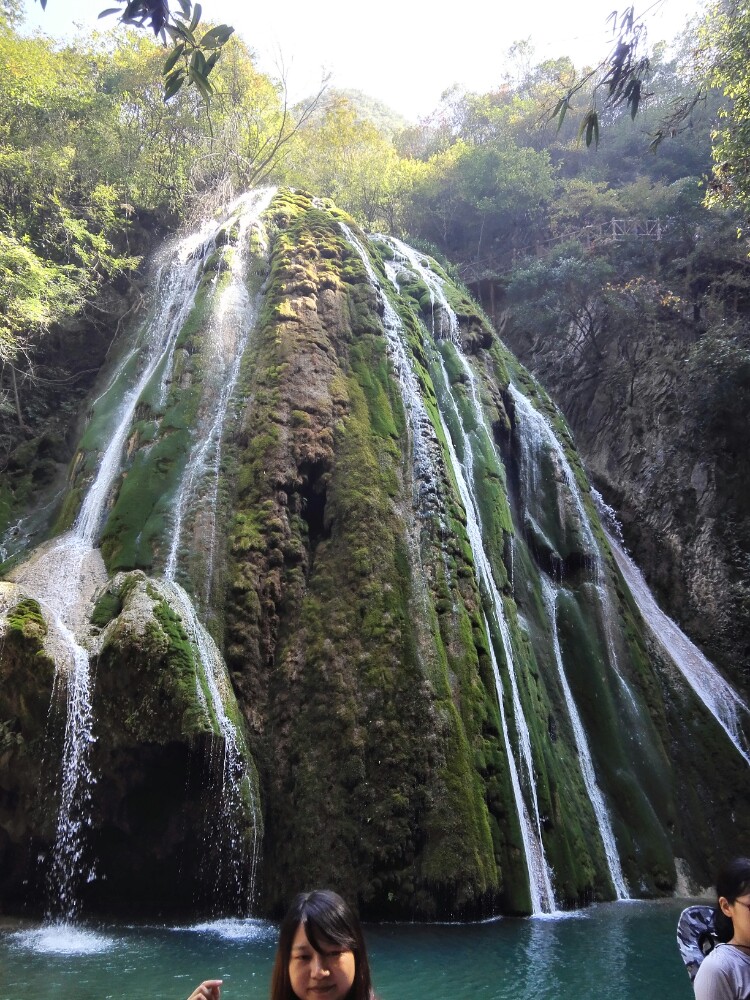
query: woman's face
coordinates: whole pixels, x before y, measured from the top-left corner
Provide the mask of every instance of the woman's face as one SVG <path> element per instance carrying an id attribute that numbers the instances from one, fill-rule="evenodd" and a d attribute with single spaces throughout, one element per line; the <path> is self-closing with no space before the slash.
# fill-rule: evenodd
<path id="1" fill-rule="evenodd" d="M 734 931 L 732 941 L 739 944 L 750 945 L 750 893 L 744 893 L 731 904 L 725 897 L 720 897 L 719 904 L 724 914 L 732 920 Z"/>
<path id="2" fill-rule="evenodd" d="M 345 950 L 332 942 L 321 942 L 322 951 L 316 951 L 309 942 L 303 924 L 300 924 L 293 938 L 289 963 L 289 975 L 292 989 L 298 1000 L 344 1000 L 353 985 L 355 974 L 355 956 L 351 950 Z"/>

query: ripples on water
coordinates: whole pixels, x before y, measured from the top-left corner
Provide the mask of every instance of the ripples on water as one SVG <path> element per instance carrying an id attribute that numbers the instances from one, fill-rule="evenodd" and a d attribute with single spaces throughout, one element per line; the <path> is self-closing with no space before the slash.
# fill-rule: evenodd
<path id="1" fill-rule="evenodd" d="M 674 942 L 677 918 L 686 902 L 672 900 L 658 903 L 625 903 L 600 905 L 559 919 L 500 920 L 474 925 L 371 925 L 366 928 L 376 988 L 381 1000 L 601 1000 L 691 1000 L 692 991 Z M 229 919 L 178 927 L 109 926 L 81 928 L 65 926 L 0 931 L 0 1000 L 184 1000 L 202 978 L 224 978 L 223 1000 L 260 1000 L 267 997 L 277 927 L 265 921 Z"/>

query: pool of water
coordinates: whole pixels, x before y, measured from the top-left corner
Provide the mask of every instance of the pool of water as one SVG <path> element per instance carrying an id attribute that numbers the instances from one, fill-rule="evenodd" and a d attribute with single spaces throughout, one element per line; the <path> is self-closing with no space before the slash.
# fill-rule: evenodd
<path id="1" fill-rule="evenodd" d="M 687 901 L 671 900 L 656 903 L 628 902 L 598 905 L 560 918 L 530 919 L 502 919 L 478 925 L 367 925 L 366 931 L 378 1000 L 532 1000 L 692 1000 L 692 989 L 676 948 L 677 916 Z M 72 928 L 0 927 L 0 1000 L 184 1000 L 202 978 L 224 978 L 223 1000 L 259 1000 L 267 996 L 277 928 L 268 922 L 226 920 L 185 927 L 105 925 Z"/>

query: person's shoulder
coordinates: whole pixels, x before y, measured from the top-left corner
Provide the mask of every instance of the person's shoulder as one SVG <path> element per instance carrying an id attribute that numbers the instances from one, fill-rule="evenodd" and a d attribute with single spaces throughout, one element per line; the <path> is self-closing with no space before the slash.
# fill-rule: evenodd
<path id="1" fill-rule="evenodd" d="M 720 969 L 732 967 L 739 965 L 750 964 L 750 955 L 748 955 L 740 949 L 728 944 L 719 943 L 706 957 L 700 967 L 699 972 L 704 966 L 709 970 L 713 968 Z"/>

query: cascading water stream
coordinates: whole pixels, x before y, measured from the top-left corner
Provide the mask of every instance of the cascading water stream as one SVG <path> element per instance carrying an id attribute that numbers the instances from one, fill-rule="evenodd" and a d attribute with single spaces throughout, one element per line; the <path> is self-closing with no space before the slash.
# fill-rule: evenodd
<path id="1" fill-rule="evenodd" d="M 699 698 L 726 733 L 735 748 L 745 761 L 750 765 L 750 709 L 714 666 L 669 617 L 659 608 L 640 571 L 627 554 L 618 539 L 605 528 L 606 534 L 619 568 L 645 622 L 653 636 Z"/>
<path id="2" fill-rule="evenodd" d="M 522 470 L 527 509 L 533 509 L 534 498 L 540 495 L 541 485 L 537 480 L 541 456 L 544 450 L 553 456 L 575 510 L 586 553 L 586 566 L 591 571 L 601 607 L 603 627 L 610 663 L 635 712 L 639 710 L 631 689 L 620 670 L 611 630 L 612 609 L 607 587 L 603 560 L 593 532 L 573 470 L 562 447 L 547 420 L 512 383 L 507 387 L 515 406 L 522 453 Z M 549 596 L 545 588 L 545 599 L 552 624 L 555 654 L 577 745 L 579 750 L 579 760 L 583 777 L 599 827 L 612 882 L 619 899 L 628 898 L 628 891 L 622 872 L 607 808 L 596 781 L 592 761 L 579 715 L 565 677 L 557 638 L 555 601 L 550 605 Z"/>
<path id="3" fill-rule="evenodd" d="M 610 664 L 635 716 L 639 716 L 641 711 L 631 687 L 620 668 L 613 632 L 614 610 L 607 585 L 604 561 L 590 522 L 576 477 L 563 448 L 550 423 L 512 383 L 507 387 L 516 409 L 522 455 L 521 466 L 526 509 L 532 509 L 537 497 L 543 495 L 544 485 L 537 480 L 543 451 L 554 456 L 556 468 L 562 475 L 569 496 L 574 506 L 586 553 L 586 566 L 591 574 L 601 611 L 601 621 Z"/>
<path id="4" fill-rule="evenodd" d="M 585 732 L 566 676 L 557 628 L 557 592 L 548 578 L 541 576 L 543 598 L 550 621 L 555 659 L 577 749 L 580 768 L 588 796 L 595 814 L 610 875 L 618 900 L 629 898 L 629 891 L 623 875 L 611 822 L 602 793 L 597 781 L 592 758 Z"/>
<path id="5" fill-rule="evenodd" d="M 425 283 L 430 293 L 432 308 L 432 334 L 435 339 L 449 339 L 454 345 L 459 346 L 461 342 L 458 318 L 448 302 L 441 279 L 415 250 L 396 238 L 378 234 L 374 238 L 386 242 L 393 248 L 397 255 L 397 260 L 406 261 Z M 435 300 L 438 304 L 439 330 L 435 330 Z M 446 336 L 444 323 L 447 323 L 447 336 Z"/>
<path id="6" fill-rule="evenodd" d="M 208 513 L 208 553 L 203 599 L 208 603 L 212 584 L 216 526 L 215 511 L 218 495 L 222 435 L 229 405 L 238 380 L 241 362 L 255 318 L 255 310 L 247 289 L 248 251 L 249 232 L 276 193 L 274 188 L 267 188 L 244 196 L 244 210 L 238 221 L 237 249 L 230 263 L 230 281 L 219 294 L 209 332 L 209 338 L 213 349 L 203 381 L 209 386 L 213 381 L 219 387 L 211 395 L 208 420 L 199 431 L 197 446 L 192 449 L 179 489 L 169 551 L 164 574 L 168 580 L 175 580 L 185 517 L 202 483 L 205 487 L 200 507 Z"/>
<path id="7" fill-rule="evenodd" d="M 472 484 L 474 480 L 474 449 L 463 427 L 457 403 L 452 393 L 442 354 L 438 351 L 436 355 L 453 417 L 452 426 L 456 427 L 464 460 L 463 467 L 459 460 L 448 427 L 440 413 L 453 467 L 467 518 L 467 531 L 481 581 L 491 601 L 493 616 L 500 634 L 511 686 L 511 695 L 519 749 L 533 811 L 533 822 L 530 816 L 521 789 L 521 783 L 508 740 L 504 709 L 503 686 L 496 658 L 492 651 L 493 669 L 509 759 L 512 763 L 512 781 L 523 832 L 532 896 L 533 913 L 554 912 L 557 906 L 552 885 L 552 875 L 545 857 L 530 735 L 520 696 L 510 633 L 505 616 L 501 596 L 497 588 L 485 548 L 481 526 L 481 510 Z M 407 261 L 425 281 L 448 324 L 449 340 L 456 346 L 459 359 L 471 389 L 472 407 L 477 424 L 492 443 L 479 397 L 474 374 L 461 351 L 458 318 L 448 302 L 438 276 L 427 267 L 413 249 L 397 240 L 388 240 L 402 259 Z M 395 288 L 400 287 L 394 277 Z"/>
<path id="8" fill-rule="evenodd" d="M 145 359 L 139 377 L 117 410 L 116 424 L 71 531 L 34 552 L 29 559 L 10 574 L 10 579 L 41 604 L 52 624 L 56 646 L 53 703 L 61 682 L 66 685 L 66 721 L 61 765 L 60 798 L 49 878 L 51 904 L 49 916 L 71 921 L 77 913 L 76 887 L 82 877 L 93 878 L 93 870 L 82 871 L 92 782 L 90 747 L 95 738 L 89 654 L 76 638 L 85 632 L 94 591 L 107 579 L 103 564 L 95 545 L 110 495 L 121 469 L 124 449 L 139 399 L 162 364 L 162 383 L 166 383 L 178 336 L 193 306 L 203 264 L 215 245 L 220 223 L 210 222 L 169 249 L 159 269 L 155 285 L 158 309 L 146 329 L 140 352 Z M 223 707 L 220 677 L 226 677 L 225 668 L 211 638 L 196 619 L 189 597 L 176 583 L 166 584 L 198 649 L 215 718 L 227 749 L 222 782 L 227 800 L 226 815 L 237 815 L 236 803 L 249 802 L 255 823 L 258 814 L 236 730 Z M 215 462 L 211 465 L 218 479 L 218 455 L 221 427 L 239 370 L 239 357 L 248 337 L 246 328 L 238 339 L 238 351 L 223 381 L 221 420 L 213 419 L 211 430 Z M 115 390 L 135 352 L 131 351 L 120 364 L 99 400 Z M 265 192 L 249 200 L 258 217 L 273 195 Z M 257 861 L 257 845 L 254 841 L 251 862 L 251 890 Z M 231 853 L 237 845 L 237 822 L 229 831 Z"/>
<path id="9" fill-rule="evenodd" d="M 175 518 L 165 570 L 165 588 L 170 604 L 178 609 L 191 640 L 199 653 L 199 661 L 211 704 L 206 702 L 200 683 L 199 692 L 209 716 L 215 720 L 222 738 L 220 820 L 228 836 L 228 858 L 220 857 L 221 867 L 227 870 L 239 906 L 253 898 L 259 850 L 260 814 L 247 764 L 247 751 L 240 731 L 228 716 L 225 706 L 230 696 L 231 687 L 223 659 L 211 636 L 198 618 L 189 596 L 176 580 L 183 525 L 203 480 L 208 479 L 208 485 L 200 504 L 211 513 L 209 547 L 204 595 L 208 603 L 212 578 L 215 514 L 218 493 L 222 435 L 228 409 L 239 375 L 241 362 L 255 318 L 253 305 L 246 289 L 249 233 L 273 197 L 274 189 L 268 188 L 246 196 L 238 224 L 237 250 L 231 262 L 230 281 L 219 296 L 209 334 L 213 350 L 213 371 L 208 371 L 204 383 L 208 389 L 207 410 L 211 415 L 190 454 L 178 493 Z M 242 824 L 245 803 L 249 806 L 252 818 L 253 834 L 247 891 L 243 887 L 244 858 Z"/>
<path id="10" fill-rule="evenodd" d="M 148 328 L 147 361 L 136 384 L 127 394 L 120 409 L 117 426 L 101 459 L 96 476 L 87 493 L 72 532 L 91 546 L 95 543 L 105 507 L 115 480 L 121 468 L 122 454 L 138 401 L 158 368 L 173 351 L 177 337 L 193 306 L 202 264 L 214 245 L 216 226 L 207 224 L 200 233 L 189 236 L 178 243 L 170 266 L 161 268 L 156 290 L 160 306 L 156 316 Z"/>
<path id="11" fill-rule="evenodd" d="M 499 667 L 493 649 L 491 655 L 507 756 L 524 847 L 533 914 L 555 912 L 556 906 L 550 870 L 545 858 L 534 776 L 530 737 L 523 713 L 515 677 L 515 668 L 510 637 L 502 606 L 502 599 L 494 582 L 489 560 L 484 547 L 479 518 L 479 506 L 470 483 L 473 472 L 473 451 L 462 427 L 455 401 L 448 390 L 448 396 L 456 418 L 456 426 L 460 428 L 462 450 L 467 466 L 466 474 L 456 452 L 452 438 L 440 408 L 439 413 L 453 471 L 467 519 L 467 533 L 481 582 L 490 601 L 497 628 L 501 636 L 513 692 L 513 706 L 522 758 L 525 767 L 535 818 L 530 816 L 521 787 L 521 781 L 510 743 L 504 707 L 504 697 Z M 402 326 L 393 307 L 388 304 L 386 308 L 391 314 L 389 326 L 397 337 L 399 361 L 411 372 Z M 358 242 L 353 244 L 362 257 L 372 282 L 378 283 L 363 247 Z M 447 316 L 452 316 L 457 328 L 457 321 L 441 290 L 438 299 Z M 395 273 L 398 267 L 388 263 L 385 268 L 395 288 L 399 288 Z M 400 255 L 407 259 L 412 251 L 403 244 L 399 244 Z M 449 383 L 443 367 L 443 376 L 447 388 Z M 492 634 L 485 618 L 488 637 Z M 412 373 L 411 382 L 417 383 Z"/>
<path id="12" fill-rule="evenodd" d="M 412 448 L 417 509 L 428 511 L 436 504 L 439 493 L 437 486 L 438 479 L 434 457 L 439 451 L 439 444 L 431 421 L 424 404 L 417 380 L 403 342 L 403 330 L 400 317 L 383 291 L 365 248 L 345 222 L 339 222 L 344 235 L 361 260 L 372 286 L 380 298 L 384 310 L 382 320 L 386 335 L 388 353 L 401 389 L 402 398 L 408 417 Z M 441 526 L 444 526 L 443 512 L 439 510 Z"/>
<path id="13" fill-rule="evenodd" d="M 450 384 L 442 356 L 438 350 L 437 357 L 447 396 L 446 401 L 452 410 L 464 460 L 463 465 L 459 459 L 441 407 L 442 399 L 438 397 L 440 415 L 454 473 L 467 519 L 466 529 L 480 580 L 490 600 L 493 614 L 501 639 L 511 687 L 511 696 L 520 754 L 533 811 L 533 823 L 529 815 L 523 796 L 516 800 L 522 824 L 526 826 L 525 837 L 530 882 L 536 903 L 533 913 L 553 912 L 557 909 L 552 883 L 551 872 L 547 863 L 543 843 L 530 734 L 521 702 L 511 637 L 504 611 L 502 597 L 496 585 L 484 543 L 481 521 L 481 511 L 474 487 L 474 452 L 471 441 L 463 428 L 457 404 L 450 390 Z M 498 698 L 502 705 L 504 697 L 502 683 L 497 663 L 493 652 L 493 666 Z M 520 782 L 517 774 L 513 788 L 518 784 L 520 794 Z M 480 427 L 484 416 L 478 412 Z M 509 759 L 514 760 L 508 744 Z"/>
<path id="14" fill-rule="evenodd" d="M 223 897 L 222 905 L 226 906 L 228 893 L 234 896 L 233 902 L 241 912 L 254 897 L 259 848 L 260 813 L 247 763 L 247 750 L 239 729 L 229 717 L 225 706 L 232 696 L 224 661 L 213 639 L 200 621 L 188 595 L 180 585 L 170 579 L 159 584 L 170 605 L 178 611 L 186 631 L 198 654 L 204 682 L 209 694 L 208 710 L 216 722 L 221 738 L 221 759 L 218 763 L 218 771 L 221 777 L 221 792 L 212 826 L 222 830 L 222 840 L 219 846 L 219 870 L 217 874 Z M 253 829 L 247 883 L 244 878 L 246 851 L 242 827 L 246 805 L 250 812 Z"/>

